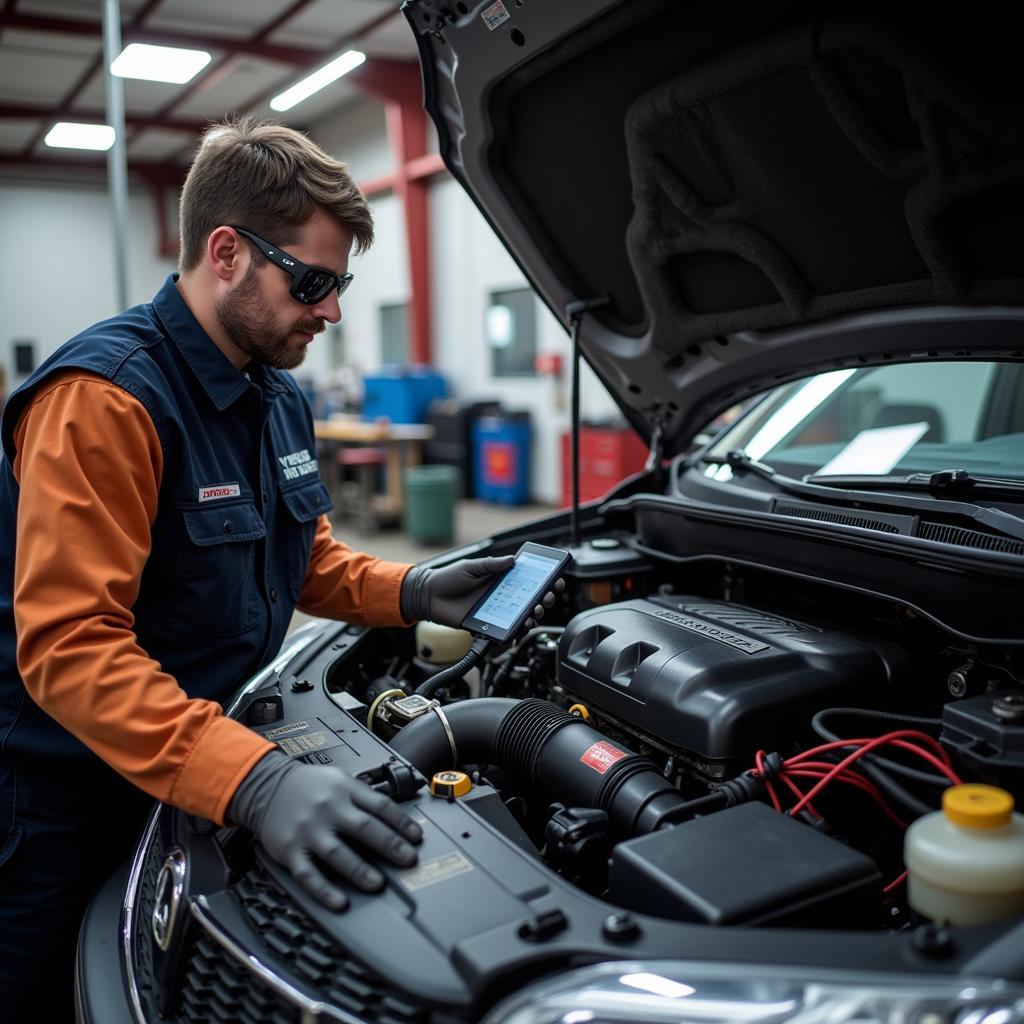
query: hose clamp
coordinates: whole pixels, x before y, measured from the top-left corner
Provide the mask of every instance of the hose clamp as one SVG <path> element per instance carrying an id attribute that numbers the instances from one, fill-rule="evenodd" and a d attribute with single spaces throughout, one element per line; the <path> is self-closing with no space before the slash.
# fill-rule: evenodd
<path id="1" fill-rule="evenodd" d="M 384 691 L 376 697 L 374 701 L 370 705 L 367 716 L 367 726 L 370 732 L 374 734 L 374 725 L 379 710 L 384 701 L 398 697 L 399 698 L 407 696 L 405 691 L 397 688 L 393 688 Z"/>
<path id="2" fill-rule="evenodd" d="M 453 732 L 449 722 L 440 705 L 436 703 L 431 709 L 438 717 L 446 735 L 448 740 L 452 755 L 452 763 L 453 767 L 457 768 L 459 764 L 459 760 L 457 748 Z"/>

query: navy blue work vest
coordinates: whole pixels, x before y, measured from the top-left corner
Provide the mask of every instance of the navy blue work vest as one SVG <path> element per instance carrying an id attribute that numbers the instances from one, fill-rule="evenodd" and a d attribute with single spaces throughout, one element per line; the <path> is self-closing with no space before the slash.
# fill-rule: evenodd
<path id="1" fill-rule="evenodd" d="M 233 366 L 203 330 L 176 289 L 173 275 L 151 302 L 93 326 L 63 345 L 9 398 L 0 427 L 4 453 L 0 463 L 0 756 L 18 760 L 94 757 L 87 748 L 38 707 L 28 695 L 17 669 L 13 593 L 14 552 L 19 488 L 12 471 L 15 423 L 41 384 L 63 368 L 79 368 L 100 375 L 136 397 L 150 414 L 162 447 L 164 466 L 150 553 L 133 610 L 139 645 L 192 696 L 224 701 L 247 678 L 272 659 L 284 637 L 306 573 L 317 517 L 331 508 L 330 496 L 319 478 L 310 407 L 290 374 L 253 363 L 248 377 Z"/>

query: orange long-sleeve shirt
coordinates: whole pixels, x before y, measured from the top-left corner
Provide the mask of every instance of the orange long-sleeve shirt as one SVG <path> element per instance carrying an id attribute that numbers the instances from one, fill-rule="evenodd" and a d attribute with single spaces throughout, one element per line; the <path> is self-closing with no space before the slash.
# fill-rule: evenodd
<path id="1" fill-rule="evenodd" d="M 16 425 L 13 471 L 20 487 L 14 590 L 18 666 L 29 695 L 50 715 L 137 787 L 189 812 L 220 822 L 239 782 L 272 745 L 240 723 L 225 717 L 219 703 L 190 697 L 139 644 L 131 611 L 149 553 L 163 470 L 163 455 L 154 423 L 138 399 L 99 376 L 73 369 L 57 375 L 41 388 Z M 398 595 L 409 565 L 387 562 L 355 551 L 332 538 L 328 517 L 320 516 L 298 607 L 309 613 L 375 625 L 402 624 Z"/>

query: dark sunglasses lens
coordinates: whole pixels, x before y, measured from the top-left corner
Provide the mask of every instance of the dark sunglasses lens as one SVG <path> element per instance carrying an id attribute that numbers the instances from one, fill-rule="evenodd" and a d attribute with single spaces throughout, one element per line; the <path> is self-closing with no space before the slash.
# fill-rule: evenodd
<path id="1" fill-rule="evenodd" d="M 302 302 L 306 304 L 314 304 L 322 300 L 335 286 L 337 279 L 333 274 L 317 270 L 310 270 L 302 278 L 294 292 L 295 296 Z"/>
<path id="2" fill-rule="evenodd" d="M 353 279 L 353 275 L 351 273 L 347 273 L 338 278 L 337 289 L 337 293 L 339 297 L 347 290 Z"/>

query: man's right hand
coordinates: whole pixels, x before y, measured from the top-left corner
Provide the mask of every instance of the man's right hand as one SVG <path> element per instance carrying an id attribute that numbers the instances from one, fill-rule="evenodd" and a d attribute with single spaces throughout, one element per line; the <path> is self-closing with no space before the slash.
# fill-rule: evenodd
<path id="1" fill-rule="evenodd" d="M 239 786 L 228 807 L 227 820 L 252 829 L 270 855 L 289 870 L 303 889 L 328 908 L 339 912 L 348 905 L 347 895 L 327 878 L 317 861 L 325 863 L 346 881 L 367 892 L 377 892 L 384 884 L 384 876 L 349 845 L 349 840 L 403 868 L 416 863 L 414 844 L 421 841 L 422 829 L 389 798 L 336 768 L 313 766 L 293 761 L 279 750 L 272 750 L 256 764 Z"/>

